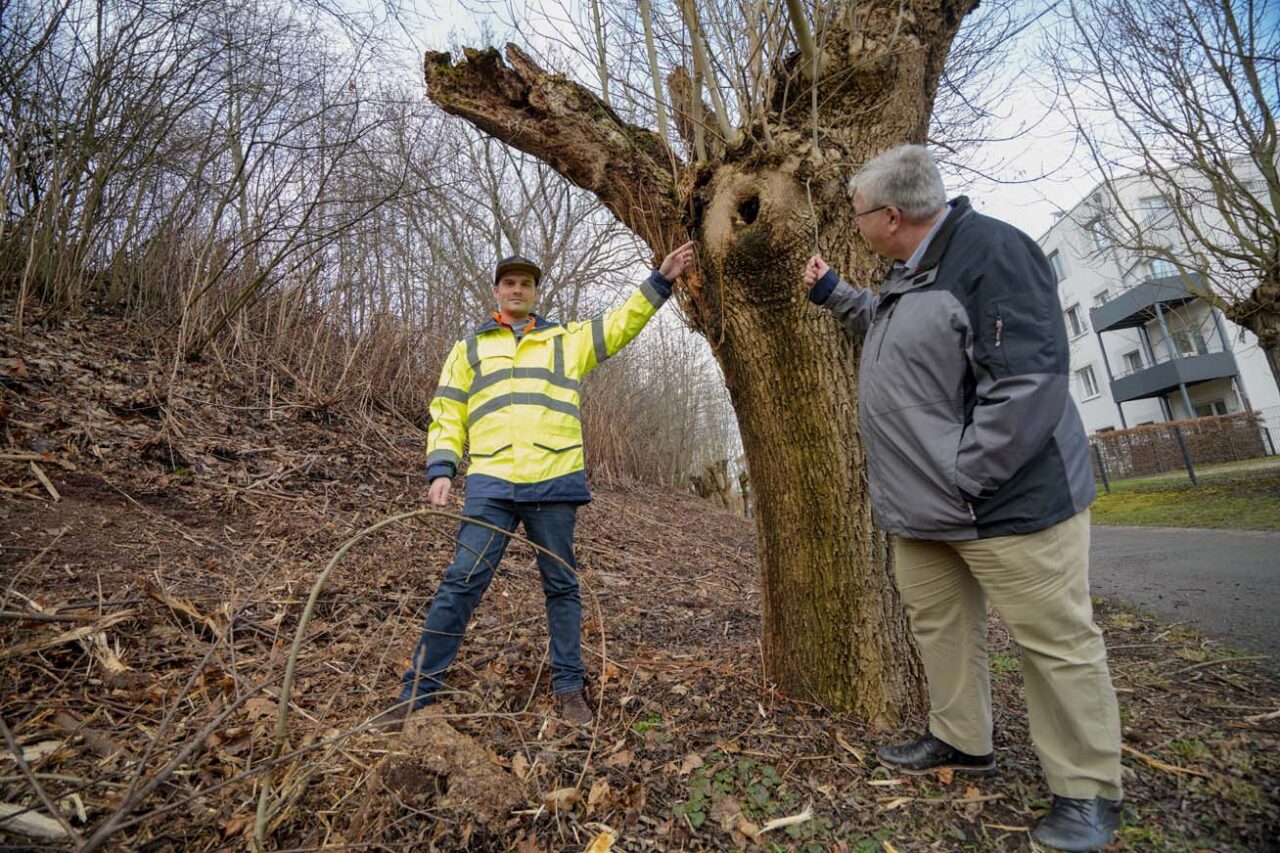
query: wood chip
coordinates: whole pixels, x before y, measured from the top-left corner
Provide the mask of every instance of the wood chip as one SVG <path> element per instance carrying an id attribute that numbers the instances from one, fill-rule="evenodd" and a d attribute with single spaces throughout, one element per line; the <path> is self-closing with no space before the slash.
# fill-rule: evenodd
<path id="1" fill-rule="evenodd" d="M 66 742 L 62 740 L 45 740 L 22 748 L 22 754 L 23 760 L 30 764 L 41 760 L 64 746 Z M 0 761 L 13 762 L 16 758 L 10 753 L 0 754 Z"/>
<path id="2" fill-rule="evenodd" d="M 40 467 L 32 460 L 29 465 L 34 474 L 56 503 L 61 500 L 61 495 Z"/>
<path id="3" fill-rule="evenodd" d="M 605 830 L 600 832 L 582 853 L 610 853 L 617 838 L 616 834 L 609 830 Z"/>
<path id="4" fill-rule="evenodd" d="M 836 743 L 855 757 L 859 763 L 865 763 L 865 754 L 860 750 L 848 743 L 840 732 L 836 731 L 835 736 Z"/>
<path id="5" fill-rule="evenodd" d="M 24 806 L 8 803 L 0 803 L 0 831 L 16 833 L 27 837 L 54 840 L 68 840 L 70 836 L 59 822 Z"/>
<path id="6" fill-rule="evenodd" d="M 775 819 L 768 822 L 758 831 L 757 836 L 776 829 L 783 828 L 806 822 L 812 819 L 813 815 L 811 807 L 807 807 L 801 812 L 794 815 Z"/>
<path id="7" fill-rule="evenodd" d="M 891 811 L 912 802 L 915 798 L 903 796 L 891 799 L 876 808 L 879 811 Z"/>
<path id="8" fill-rule="evenodd" d="M 575 788 L 567 787 L 552 791 L 542 798 L 542 804 L 549 812 L 556 814 L 570 811 L 581 799 L 581 793 Z"/>

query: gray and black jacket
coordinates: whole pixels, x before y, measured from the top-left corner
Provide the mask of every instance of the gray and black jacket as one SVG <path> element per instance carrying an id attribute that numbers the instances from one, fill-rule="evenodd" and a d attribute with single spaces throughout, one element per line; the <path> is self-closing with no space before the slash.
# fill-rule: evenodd
<path id="1" fill-rule="evenodd" d="M 809 299 L 829 309 L 854 336 L 863 338 L 859 383 L 859 421 L 866 452 L 872 507 L 879 524 L 885 531 L 913 539 L 960 540 L 1029 533 L 1050 527 L 1086 509 L 1096 496 L 1086 434 L 1068 387 L 1069 355 L 1066 329 L 1050 266 L 1036 243 L 1014 227 L 975 212 L 963 196 L 956 200 L 915 270 L 893 269 L 876 293 L 853 287 L 830 271 L 810 290 Z"/>

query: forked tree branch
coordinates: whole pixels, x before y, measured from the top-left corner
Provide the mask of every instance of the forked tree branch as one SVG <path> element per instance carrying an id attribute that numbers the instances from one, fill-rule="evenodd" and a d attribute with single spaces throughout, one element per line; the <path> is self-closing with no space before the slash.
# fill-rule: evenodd
<path id="1" fill-rule="evenodd" d="M 572 80 L 544 71 L 516 45 L 506 45 L 506 63 L 495 49 L 464 50 L 464 59 L 454 64 L 449 53 L 427 52 L 423 68 L 430 99 L 447 112 L 463 118 L 502 141 L 544 161 L 571 182 L 597 196 L 622 223 L 646 241 L 655 252 L 664 252 L 687 239 L 681 200 L 672 171 L 673 154 L 657 133 L 625 122 L 595 94 Z"/>

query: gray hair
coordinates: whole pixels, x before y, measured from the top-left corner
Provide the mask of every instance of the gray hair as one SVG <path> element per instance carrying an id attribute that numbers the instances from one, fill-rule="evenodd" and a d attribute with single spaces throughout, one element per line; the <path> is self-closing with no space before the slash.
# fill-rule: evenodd
<path id="1" fill-rule="evenodd" d="M 850 192 L 859 191 L 870 208 L 888 204 L 897 207 L 907 219 L 922 220 L 930 217 L 945 206 L 947 199 L 941 176 L 933 157 L 923 145 L 903 144 L 887 150 L 867 162 L 850 180 Z"/>

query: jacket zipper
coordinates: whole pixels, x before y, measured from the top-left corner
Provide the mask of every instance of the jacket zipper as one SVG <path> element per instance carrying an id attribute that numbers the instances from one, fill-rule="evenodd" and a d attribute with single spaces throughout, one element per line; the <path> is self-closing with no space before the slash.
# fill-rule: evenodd
<path id="1" fill-rule="evenodd" d="M 997 309 L 997 313 L 995 321 L 995 341 L 994 346 L 997 348 L 1001 348 L 1004 324 L 1002 316 Z"/>
<path id="2" fill-rule="evenodd" d="M 885 320 L 878 343 L 876 354 L 876 361 L 880 361 L 880 356 L 885 338 L 895 310 L 899 300 L 895 300 L 891 306 Z"/>

